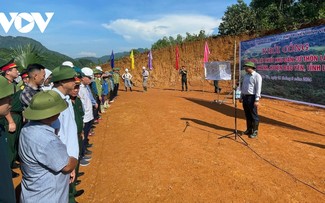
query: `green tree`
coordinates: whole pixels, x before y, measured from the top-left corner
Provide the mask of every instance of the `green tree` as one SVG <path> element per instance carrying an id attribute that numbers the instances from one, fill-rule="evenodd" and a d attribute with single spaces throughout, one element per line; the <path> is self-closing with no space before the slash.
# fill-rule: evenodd
<path id="1" fill-rule="evenodd" d="M 255 14 L 251 8 L 242 0 L 238 0 L 237 2 L 238 3 L 228 7 L 223 17 L 222 18 L 223 22 L 220 24 L 219 29 L 219 34 L 224 35 L 236 35 L 242 33 L 246 33 L 254 31 L 256 26 L 255 18 Z"/>
<path id="2" fill-rule="evenodd" d="M 43 58 L 42 54 L 43 52 L 39 50 L 36 46 L 29 44 L 28 44 L 24 46 L 18 46 L 17 48 L 11 49 L 11 53 L 10 55 L 12 59 L 13 57 L 15 62 L 18 66 L 20 71 L 23 69 L 26 69 L 29 64 L 37 63 L 41 63 L 43 62 Z"/>

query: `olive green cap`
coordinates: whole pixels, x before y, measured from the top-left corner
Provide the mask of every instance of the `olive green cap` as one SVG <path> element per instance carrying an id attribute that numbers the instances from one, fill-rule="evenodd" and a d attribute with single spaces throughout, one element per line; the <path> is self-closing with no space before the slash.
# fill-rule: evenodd
<path id="1" fill-rule="evenodd" d="M 52 72 L 52 82 L 56 82 L 65 80 L 70 79 L 77 77 L 77 72 L 72 68 L 68 66 L 61 65 L 61 66 L 56 67 Z"/>
<path id="2" fill-rule="evenodd" d="M 0 99 L 2 99 L 11 95 L 14 94 L 14 85 L 8 82 L 8 81 L 5 77 L 1 76 L 0 77 Z"/>
<path id="3" fill-rule="evenodd" d="M 99 70 L 95 68 L 96 69 L 91 69 L 93 70 L 93 74 L 102 74 L 102 71 Z"/>
<path id="4" fill-rule="evenodd" d="M 255 64 L 252 62 L 246 62 L 244 65 L 244 67 L 250 67 L 254 69 L 256 68 Z"/>
<path id="5" fill-rule="evenodd" d="M 49 91 L 43 91 L 36 94 L 33 97 L 30 104 L 23 113 L 24 117 L 29 120 L 40 120 L 52 117 L 52 116 L 56 115 L 65 110 L 68 106 L 67 102 L 55 91 L 51 90 L 47 90 Z"/>

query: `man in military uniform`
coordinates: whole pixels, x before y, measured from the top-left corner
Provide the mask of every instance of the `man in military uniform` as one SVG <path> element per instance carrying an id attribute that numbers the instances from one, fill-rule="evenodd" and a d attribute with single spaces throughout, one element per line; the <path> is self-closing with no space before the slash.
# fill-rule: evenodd
<path id="1" fill-rule="evenodd" d="M 0 124 L 0 181 L 1 179 L 0 188 L 0 202 L 12 203 L 16 203 L 14 187 L 13 186 L 11 170 L 10 169 L 10 165 L 8 157 L 8 145 L 4 130 L 4 126 Z M 0 76 L 0 89 L 1 87 L 0 96 L 0 118 L 6 115 L 10 112 L 11 105 L 10 104 L 10 100 L 11 95 L 14 93 L 14 85 L 9 83 L 7 79 L 6 79 L 2 76 Z"/>
<path id="2" fill-rule="evenodd" d="M 16 90 L 12 97 L 12 101 L 11 103 L 12 107 L 10 112 L 4 118 L 0 119 L 0 121 L 5 127 L 6 132 L 8 141 L 9 149 L 9 158 L 12 168 L 17 168 L 19 164 L 16 164 L 16 160 L 18 160 L 18 144 L 19 136 L 23 123 L 23 119 L 22 115 L 23 107 L 21 102 L 19 98 L 22 91 L 23 90 L 19 89 L 15 80 L 19 75 L 18 68 L 16 64 L 12 60 L 4 65 L 0 67 L 3 76 L 7 79 L 9 83 L 13 84 Z M 17 177 L 20 175 L 12 170 L 12 176 Z"/>

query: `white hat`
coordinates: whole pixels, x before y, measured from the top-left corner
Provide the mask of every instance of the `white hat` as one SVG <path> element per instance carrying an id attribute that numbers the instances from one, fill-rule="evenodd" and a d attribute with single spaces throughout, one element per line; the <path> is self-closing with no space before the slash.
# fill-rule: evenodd
<path id="1" fill-rule="evenodd" d="M 66 61 L 62 63 L 62 65 L 71 67 L 72 69 L 74 66 L 74 64 L 70 61 Z"/>
<path id="2" fill-rule="evenodd" d="M 98 70 L 101 70 L 99 71 L 103 72 L 102 68 L 99 66 L 94 67 Z"/>
<path id="3" fill-rule="evenodd" d="M 85 67 L 81 69 L 81 71 L 85 77 L 86 76 L 93 78 L 94 77 L 93 72 L 93 70 L 92 69 L 88 67 Z"/>
<path id="4" fill-rule="evenodd" d="M 144 66 L 141 68 L 144 70 L 147 68 Z"/>
<path id="5" fill-rule="evenodd" d="M 126 67 L 125 72 L 128 72 L 128 69 Z"/>
<path id="6" fill-rule="evenodd" d="M 45 69 L 45 77 L 44 81 L 47 80 L 52 73 L 52 71 L 48 69 Z"/>

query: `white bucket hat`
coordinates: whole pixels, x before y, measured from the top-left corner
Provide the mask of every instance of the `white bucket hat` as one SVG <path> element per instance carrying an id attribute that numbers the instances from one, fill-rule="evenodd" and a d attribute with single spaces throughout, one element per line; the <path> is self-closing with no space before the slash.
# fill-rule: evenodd
<path id="1" fill-rule="evenodd" d="M 94 67 L 98 70 L 101 70 L 99 71 L 103 72 L 102 68 L 99 66 Z"/>
<path id="2" fill-rule="evenodd" d="M 93 70 L 92 69 L 88 67 L 85 67 L 81 69 L 82 74 L 85 76 L 89 77 L 94 78 Z"/>
<path id="3" fill-rule="evenodd" d="M 71 67 L 72 69 L 74 66 L 74 64 L 70 61 L 66 61 L 62 63 L 62 65 Z"/>
<path id="4" fill-rule="evenodd" d="M 144 70 L 147 68 L 144 66 L 141 68 Z"/>
<path id="5" fill-rule="evenodd" d="M 130 71 L 126 68 L 125 71 L 126 72 Z"/>

